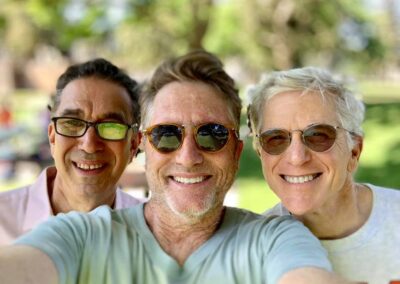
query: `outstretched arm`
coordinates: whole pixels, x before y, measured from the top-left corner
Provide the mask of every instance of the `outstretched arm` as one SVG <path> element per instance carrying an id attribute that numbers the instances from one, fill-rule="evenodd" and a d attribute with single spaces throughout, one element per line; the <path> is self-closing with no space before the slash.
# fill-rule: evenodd
<path id="1" fill-rule="evenodd" d="M 14 246 L 0 247 L 0 283 L 16 284 L 25 283 L 36 284 L 34 283 L 43 284 L 53 284 L 58 282 L 58 274 L 55 265 L 47 255 L 39 250 L 32 247 L 20 245 L 12 245 Z"/>
<path id="2" fill-rule="evenodd" d="M 293 270 L 283 275 L 283 277 L 279 280 L 278 284 L 290 284 L 294 283 L 299 284 L 348 284 L 352 283 L 354 284 L 357 282 L 352 282 L 345 280 L 337 275 L 322 269 L 309 267 L 307 268 L 301 268 Z M 358 282 L 359 284 L 363 283 Z"/>

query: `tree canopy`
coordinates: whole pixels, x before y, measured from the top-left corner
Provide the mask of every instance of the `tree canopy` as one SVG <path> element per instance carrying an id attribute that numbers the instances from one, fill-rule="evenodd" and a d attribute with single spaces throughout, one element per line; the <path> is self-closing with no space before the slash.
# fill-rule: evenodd
<path id="1" fill-rule="evenodd" d="M 25 59 L 33 56 L 38 46 L 47 45 L 54 47 L 65 56 L 74 60 L 74 50 L 79 46 L 85 46 L 93 56 L 106 56 L 138 68 L 149 68 L 164 58 L 180 54 L 190 49 L 205 48 L 223 57 L 234 57 L 250 71 L 257 73 L 263 70 L 274 69 L 284 69 L 306 65 L 321 65 L 331 68 L 346 68 L 350 66 L 356 70 L 365 70 L 365 66 L 384 66 L 393 55 L 393 44 L 400 44 L 393 39 L 395 26 L 377 21 L 366 8 L 362 0 L 338 0 L 334 1 L 312 0 L 297 1 L 293 0 L 171 0 L 167 1 L 159 0 L 55 0 L 3 0 L 3 4 L 0 8 L 0 48 L 9 52 L 15 58 Z"/>

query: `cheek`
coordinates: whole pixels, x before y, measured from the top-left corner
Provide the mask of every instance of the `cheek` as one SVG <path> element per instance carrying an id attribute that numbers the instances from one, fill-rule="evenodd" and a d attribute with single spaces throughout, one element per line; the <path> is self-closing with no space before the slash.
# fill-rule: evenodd
<path id="1" fill-rule="evenodd" d="M 130 158 L 131 156 L 129 144 L 128 146 L 127 143 L 123 143 L 125 144 L 108 145 L 108 151 L 113 154 L 114 158 L 117 162 L 125 164 Z"/>
<path id="2" fill-rule="evenodd" d="M 52 146 L 51 150 L 53 154 L 53 157 L 58 156 L 58 157 L 66 155 L 69 151 L 71 149 L 74 147 L 74 139 L 70 139 L 57 135 L 56 134 L 54 141 L 54 143 L 50 146 Z"/>

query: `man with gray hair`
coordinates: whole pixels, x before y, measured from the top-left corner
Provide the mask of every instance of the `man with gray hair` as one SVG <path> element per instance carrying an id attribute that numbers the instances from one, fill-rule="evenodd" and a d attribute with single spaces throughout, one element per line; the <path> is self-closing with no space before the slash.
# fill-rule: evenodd
<path id="1" fill-rule="evenodd" d="M 254 146 L 261 159 L 264 176 L 268 184 L 282 202 L 264 214 L 269 215 L 291 215 L 302 221 L 321 242 L 327 250 L 335 272 L 350 280 L 367 282 L 371 284 L 386 283 L 400 279 L 400 232 L 398 225 L 400 218 L 400 191 L 384 188 L 370 184 L 356 183 L 353 178 L 363 146 L 363 133 L 361 125 L 364 118 L 364 105 L 343 83 L 327 71 L 311 67 L 271 73 L 249 91 L 250 103 L 248 111 L 254 136 Z"/>

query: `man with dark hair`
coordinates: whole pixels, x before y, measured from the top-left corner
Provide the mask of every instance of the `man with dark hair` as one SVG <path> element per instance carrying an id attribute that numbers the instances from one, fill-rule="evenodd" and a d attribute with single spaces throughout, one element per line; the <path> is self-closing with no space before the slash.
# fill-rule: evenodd
<path id="1" fill-rule="evenodd" d="M 19 189 L 0 193 L 0 245 L 8 244 L 51 216 L 61 212 L 77 211 L 86 212 L 105 204 L 117 209 L 131 206 L 137 204 L 138 200 L 123 192 L 117 187 L 117 183 L 126 166 L 131 162 L 137 150 L 141 138 L 137 131 L 140 120 L 138 97 L 139 90 L 138 84 L 120 69 L 104 59 L 97 59 L 71 66 L 58 78 L 56 94 L 50 109 L 52 120 L 48 127 L 48 136 L 55 165 L 44 170 L 33 184 Z"/>
<path id="2" fill-rule="evenodd" d="M 56 217 L 17 241 L 15 246 L 3 248 L 0 254 L 0 281 L 7 283 L 22 283 L 28 279 L 33 283 L 180 283 L 325 283 L 345 283 L 329 272 L 330 265 L 320 244 L 301 223 L 290 217 L 268 218 L 243 210 L 223 206 L 224 197 L 234 181 L 244 143 L 238 137 L 240 101 L 233 81 L 225 72 L 220 61 L 213 55 L 199 50 L 166 62 L 158 68 L 143 95 L 142 113 L 144 118 L 144 148 L 146 155 L 146 173 L 151 194 L 148 202 L 131 208 L 114 211 L 104 206 L 88 214 L 72 213 Z"/>

